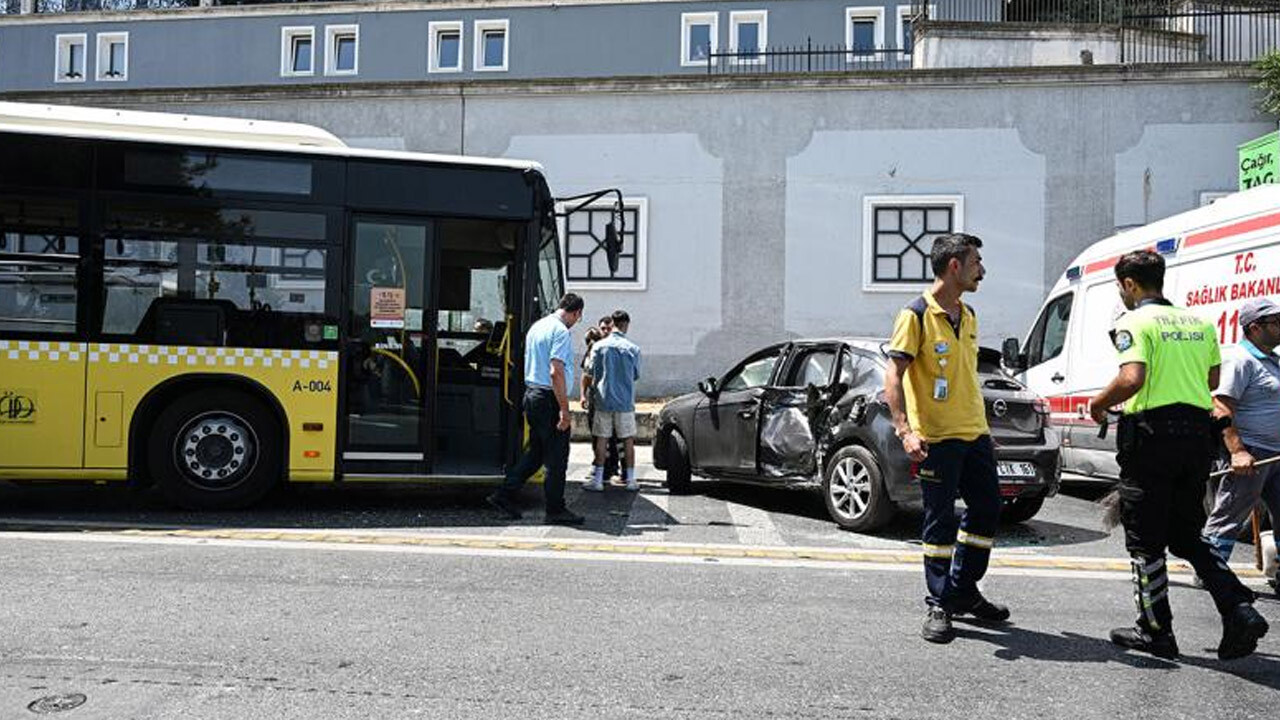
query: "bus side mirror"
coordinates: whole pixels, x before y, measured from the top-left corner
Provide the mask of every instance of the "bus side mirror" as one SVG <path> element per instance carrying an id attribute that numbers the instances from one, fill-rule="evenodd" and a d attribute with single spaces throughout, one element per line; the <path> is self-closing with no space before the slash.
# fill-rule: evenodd
<path id="1" fill-rule="evenodd" d="M 611 221 L 605 226 L 605 238 L 604 247 L 606 254 L 607 263 L 611 274 L 617 274 L 619 263 L 619 259 L 622 249 L 622 241 L 618 234 L 617 229 L 614 223 Z"/>
<path id="2" fill-rule="evenodd" d="M 1002 348 L 1002 359 L 1006 367 L 1012 370 L 1021 371 L 1026 369 L 1026 356 L 1020 353 L 1019 341 L 1015 338 L 1007 338 L 1003 341 Z"/>

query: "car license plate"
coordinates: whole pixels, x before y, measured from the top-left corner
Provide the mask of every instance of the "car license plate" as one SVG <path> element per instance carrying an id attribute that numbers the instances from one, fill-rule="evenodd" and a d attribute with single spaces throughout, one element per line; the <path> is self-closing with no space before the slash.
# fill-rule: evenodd
<path id="1" fill-rule="evenodd" d="M 1018 479 L 1020 480 L 1033 479 L 1037 476 L 1035 465 L 1029 462 L 998 462 L 998 476 L 1002 479 Z"/>

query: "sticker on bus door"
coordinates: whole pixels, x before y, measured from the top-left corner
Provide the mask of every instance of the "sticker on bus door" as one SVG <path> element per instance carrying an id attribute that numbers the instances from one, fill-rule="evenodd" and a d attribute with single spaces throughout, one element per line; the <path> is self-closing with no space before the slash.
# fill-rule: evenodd
<path id="1" fill-rule="evenodd" d="M 406 294 L 404 288 L 373 287 L 371 291 L 370 304 L 370 325 L 374 328 L 384 328 L 401 329 L 405 328 Z"/>
<path id="2" fill-rule="evenodd" d="M 1247 300 L 1259 297 L 1274 297 L 1280 293 L 1280 244 L 1271 244 L 1190 263 L 1177 270 L 1177 285 L 1170 299 L 1191 309 L 1215 326 L 1220 344 L 1227 345 L 1237 343 L 1243 337 L 1239 327 L 1239 309 Z"/>

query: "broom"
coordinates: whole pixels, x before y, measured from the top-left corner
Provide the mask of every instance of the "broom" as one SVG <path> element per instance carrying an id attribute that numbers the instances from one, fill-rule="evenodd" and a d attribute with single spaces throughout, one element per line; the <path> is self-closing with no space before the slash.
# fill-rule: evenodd
<path id="1" fill-rule="evenodd" d="M 1119 489 L 1112 491 L 1098 501 L 1103 509 L 1102 523 L 1106 530 L 1111 531 L 1121 523 Z M 1257 563 L 1261 566 L 1260 551 L 1260 522 L 1255 507 L 1252 521 Z M 1280 455 L 1254 463 L 1254 468 L 1262 467 L 1280 461 Z M 1210 473 L 1209 480 L 1224 477 L 1232 472 L 1230 468 Z"/>

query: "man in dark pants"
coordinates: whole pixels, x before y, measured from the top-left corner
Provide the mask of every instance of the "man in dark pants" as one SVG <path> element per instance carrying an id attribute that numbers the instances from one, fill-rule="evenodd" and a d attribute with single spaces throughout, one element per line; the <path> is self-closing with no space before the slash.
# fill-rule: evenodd
<path id="1" fill-rule="evenodd" d="M 1114 270 L 1127 313 L 1117 321 L 1112 340 L 1119 355 L 1119 373 L 1092 401 L 1091 417 L 1102 425 L 1109 407 L 1126 403 L 1117 432 L 1121 516 L 1132 565 L 1138 618 L 1134 626 L 1111 630 L 1112 643 L 1172 660 L 1180 654 L 1173 634 L 1165 549 L 1189 561 L 1211 594 L 1223 621 L 1223 634 L 1217 653 L 1222 660 L 1248 656 L 1269 627 L 1252 606 L 1253 596 L 1200 534 L 1206 517 L 1202 502 L 1213 455 L 1210 391 L 1219 383 L 1220 357 L 1217 334 L 1213 325 L 1187 310 L 1173 306 L 1162 294 L 1165 265 L 1163 257 L 1147 249 L 1122 255 Z"/>
<path id="2" fill-rule="evenodd" d="M 976 586 L 987 570 L 1001 509 L 996 464 L 977 373 L 978 337 L 976 314 L 960 300 L 963 293 L 975 291 L 984 274 L 980 253 L 981 239 L 957 232 L 936 238 L 931 249 L 931 265 L 935 278 L 933 286 L 899 313 L 887 351 L 892 363 L 885 381 L 885 397 L 891 411 L 896 434 L 916 467 L 924 502 L 923 544 L 928 608 L 921 635 L 929 642 L 946 643 L 953 639 L 952 615 L 970 614 L 985 621 L 1007 621 L 1010 610 L 985 599 Z M 957 492 L 967 507 L 959 524 L 954 510 Z"/>
<path id="3" fill-rule="evenodd" d="M 524 364 L 526 392 L 522 401 L 529 435 L 527 450 L 508 471 L 502 486 L 486 500 L 508 518 L 517 519 L 523 516 L 513 498 L 531 475 L 545 464 L 544 489 L 547 523 L 577 525 L 583 523 L 583 517 L 568 510 L 564 502 L 565 478 L 569 456 L 571 419 L 568 401 L 568 389 L 573 387 L 573 343 L 570 329 L 581 319 L 585 304 L 581 296 L 568 292 L 561 300 L 556 311 L 533 324 L 526 335 Z"/>

